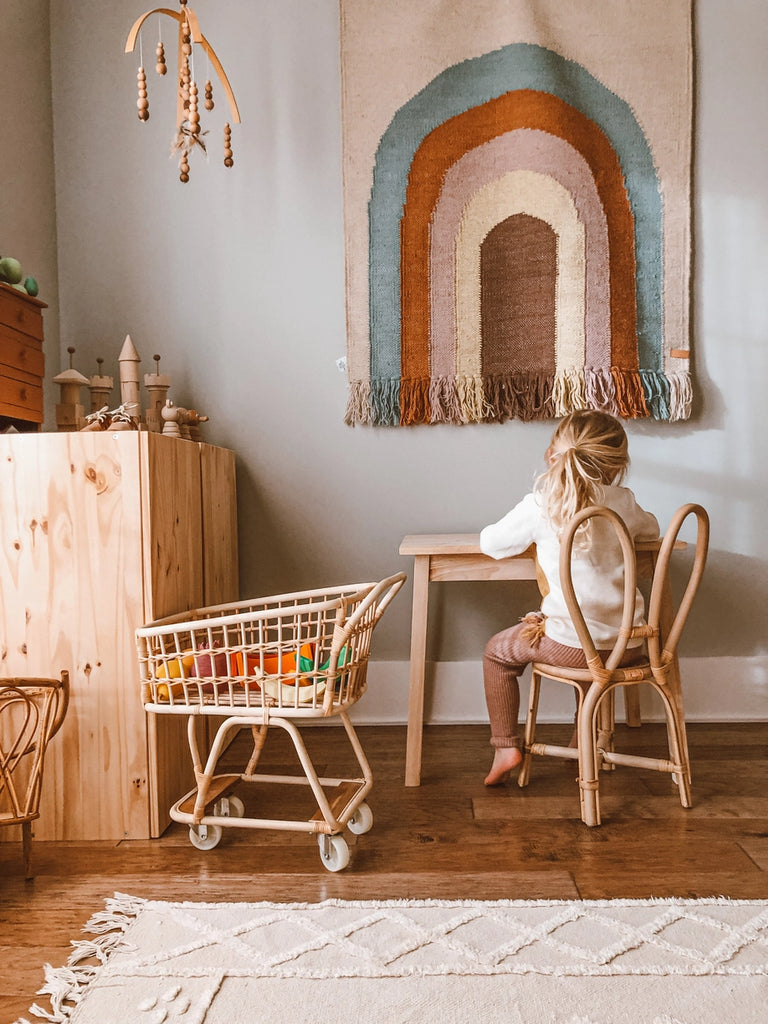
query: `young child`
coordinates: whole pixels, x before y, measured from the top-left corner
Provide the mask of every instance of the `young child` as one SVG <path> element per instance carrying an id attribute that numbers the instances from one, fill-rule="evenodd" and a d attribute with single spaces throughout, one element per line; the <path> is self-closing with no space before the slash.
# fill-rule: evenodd
<path id="1" fill-rule="evenodd" d="M 558 424 L 545 457 L 548 468 L 536 479 L 533 491 L 498 522 L 482 530 L 479 543 L 484 553 L 498 559 L 520 554 L 533 543 L 546 584 L 540 613 L 530 613 L 519 624 L 494 635 L 486 645 L 483 662 L 485 694 L 495 754 L 485 785 L 502 784 L 522 760 L 518 733 L 519 677 L 527 665 L 536 660 L 565 667 L 585 668 L 586 662 L 560 587 L 559 564 L 560 533 L 575 513 L 591 505 L 604 505 L 619 513 L 634 540 L 655 539 L 659 534 L 658 522 L 652 514 L 641 509 L 630 490 L 619 485 L 629 465 L 627 438 L 620 421 L 605 413 L 590 410 L 571 413 Z M 576 594 L 597 649 L 611 650 L 619 633 L 623 603 L 623 563 L 620 546 L 609 522 L 593 519 L 576 536 L 573 551 L 573 577 Z M 644 602 L 638 590 L 635 608 L 635 626 L 643 622 Z M 641 639 L 628 644 L 625 663 L 638 656 L 629 647 L 643 645 Z"/>

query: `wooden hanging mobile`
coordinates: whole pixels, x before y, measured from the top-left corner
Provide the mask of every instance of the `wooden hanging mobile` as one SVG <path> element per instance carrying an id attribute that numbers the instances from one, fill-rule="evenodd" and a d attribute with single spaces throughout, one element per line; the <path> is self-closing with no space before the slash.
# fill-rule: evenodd
<path id="1" fill-rule="evenodd" d="M 240 124 L 240 116 L 232 89 L 220 61 L 200 29 L 197 16 L 186 0 L 179 0 L 179 13 L 166 8 L 159 8 L 146 12 L 135 21 L 129 33 L 125 48 L 126 53 L 134 52 L 141 27 L 148 17 L 154 14 L 171 17 L 178 22 L 177 75 L 177 110 L 176 131 L 171 147 L 171 155 L 179 155 L 179 179 L 185 183 L 189 181 L 189 155 L 196 146 L 207 153 L 204 136 L 208 133 L 202 130 L 198 86 L 194 76 L 194 44 L 202 47 L 222 86 L 229 105 L 232 123 Z M 137 116 L 143 123 L 149 119 L 149 105 L 145 70 L 141 58 L 137 76 L 138 86 Z M 231 124 L 227 122 L 224 129 L 224 165 L 232 168 L 234 161 L 231 140 Z M 168 70 L 163 42 L 160 38 L 156 47 L 156 72 L 164 76 Z M 214 108 L 213 87 L 209 77 L 205 82 L 203 106 L 208 112 Z"/>

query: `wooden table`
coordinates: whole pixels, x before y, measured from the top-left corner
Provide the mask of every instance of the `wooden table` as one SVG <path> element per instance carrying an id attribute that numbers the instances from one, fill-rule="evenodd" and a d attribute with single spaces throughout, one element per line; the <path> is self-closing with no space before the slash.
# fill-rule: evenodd
<path id="1" fill-rule="evenodd" d="M 405 777 L 405 786 L 420 786 L 421 773 L 426 645 L 427 637 L 429 586 L 432 582 L 500 580 L 537 580 L 536 565 L 533 548 L 518 556 L 496 560 L 482 553 L 479 544 L 479 534 L 426 534 L 405 536 L 399 548 L 399 554 L 414 557 L 409 700 Z M 639 575 L 650 575 L 660 544 L 659 540 L 637 543 Z M 625 689 L 625 713 L 627 725 L 640 725 L 638 687 Z"/>

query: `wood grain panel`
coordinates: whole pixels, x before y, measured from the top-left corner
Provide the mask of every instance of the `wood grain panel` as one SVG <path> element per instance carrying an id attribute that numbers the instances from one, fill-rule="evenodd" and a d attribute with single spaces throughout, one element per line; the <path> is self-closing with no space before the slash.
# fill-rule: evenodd
<path id="1" fill-rule="evenodd" d="M 227 449 L 208 445 L 200 445 L 201 467 L 204 602 L 207 606 L 237 601 L 239 596 L 238 549 L 235 452 Z"/>
<path id="2" fill-rule="evenodd" d="M 498 560 L 488 557 L 486 562 L 480 562 L 477 556 L 469 555 L 465 556 L 459 555 L 447 557 L 432 554 L 430 562 L 430 581 L 446 581 L 509 580 L 514 579 L 527 580 L 536 579 L 535 562 L 531 559 L 520 557 Z"/>
<path id="3" fill-rule="evenodd" d="M 201 487 L 199 447 L 196 443 L 148 432 L 140 434 L 142 445 L 142 499 L 145 567 L 145 596 L 146 622 L 186 609 L 199 607 L 203 604 Z"/>
<path id="4" fill-rule="evenodd" d="M 134 629 L 155 618 L 203 604 L 203 569 L 201 459 L 199 444 L 145 432 L 91 432 L 0 436 L 0 675 L 58 675 L 62 668 L 70 672 L 72 694 L 67 720 L 49 749 L 36 839 L 138 839 L 160 834 L 168 824 L 168 808 L 193 785 L 184 717 L 147 721 L 140 694 Z M 223 458 L 220 465 L 222 490 L 227 467 L 234 461 Z M 220 564 L 231 565 L 230 544 Z"/>
<path id="5" fill-rule="evenodd" d="M 65 723 L 49 749 L 41 805 L 41 818 L 35 830 L 38 838 L 112 838 L 146 834 L 147 757 L 144 736 L 143 711 L 135 695 L 136 660 L 132 631 L 142 612 L 140 515 L 137 490 L 130 485 L 138 473 L 138 435 L 124 434 L 109 436 L 90 434 L 52 434 L 28 436 L 0 436 L 2 571 L 0 578 L 0 620 L 2 631 L 3 675 L 57 675 L 62 668 L 70 672 L 71 702 Z"/>

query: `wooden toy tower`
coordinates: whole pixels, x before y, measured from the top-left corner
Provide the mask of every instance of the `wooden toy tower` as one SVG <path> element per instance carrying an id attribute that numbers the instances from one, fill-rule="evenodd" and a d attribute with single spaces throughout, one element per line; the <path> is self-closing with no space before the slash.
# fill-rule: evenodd
<path id="1" fill-rule="evenodd" d="M 140 358 L 133 344 L 131 337 L 127 335 L 119 357 L 119 364 L 121 391 L 121 402 L 126 412 L 136 424 L 140 423 L 141 417 L 139 371 Z"/>
<path id="2" fill-rule="evenodd" d="M 72 359 L 75 349 L 71 346 L 67 349 L 70 359 L 70 367 L 53 378 L 53 383 L 59 385 L 61 389 L 61 401 L 56 406 L 57 431 L 79 431 L 85 423 L 85 411 L 80 401 L 81 388 L 88 385 L 89 381 L 87 377 L 72 367 Z"/>

